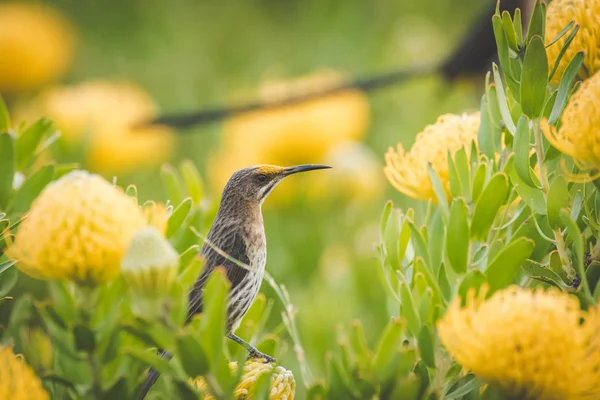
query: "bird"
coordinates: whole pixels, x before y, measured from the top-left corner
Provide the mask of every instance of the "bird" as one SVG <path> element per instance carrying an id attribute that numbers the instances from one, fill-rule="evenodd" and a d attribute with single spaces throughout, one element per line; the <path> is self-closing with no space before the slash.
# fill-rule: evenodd
<path id="1" fill-rule="evenodd" d="M 189 303 L 186 324 L 196 315 L 202 312 L 204 288 L 212 272 L 219 266 L 225 267 L 227 277 L 231 284 L 227 307 L 226 332 L 227 337 L 241 345 L 248 351 L 248 358 L 264 359 L 268 363 L 275 362 L 274 358 L 261 352 L 255 347 L 235 335 L 235 331 L 259 292 L 265 269 L 267 253 L 267 244 L 261 208 L 264 201 L 274 188 L 286 178 L 294 174 L 315 170 L 332 168 L 326 165 L 309 164 L 286 167 L 265 164 L 247 167 L 234 172 L 223 189 L 219 207 L 200 253 L 204 260 L 204 267 L 189 294 Z M 160 375 L 157 371 L 151 370 L 142 389 L 140 399 L 143 399 Z M 160 350 L 160 356 L 172 358 L 166 351 Z"/>

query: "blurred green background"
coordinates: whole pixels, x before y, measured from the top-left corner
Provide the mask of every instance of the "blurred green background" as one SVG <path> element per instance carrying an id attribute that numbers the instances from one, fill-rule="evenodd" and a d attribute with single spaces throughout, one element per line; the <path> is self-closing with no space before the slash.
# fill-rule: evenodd
<path id="1" fill-rule="evenodd" d="M 470 22 L 488 3 L 477 0 L 424 0 L 416 1 L 380 0 L 289 0 L 219 1 L 180 0 L 105 0 L 99 1 L 55 0 L 42 3 L 58 10 L 75 26 L 77 44 L 72 64 L 59 84 L 74 84 L 90 80 L 130 81 L 145 89 L 164 113 L 183 111 L 226 104 L 241 93 L 252 93 L 267 76 L 291 78 L 310 73 L 322 67 L 343 71 L 352 76 L 366 76 L 417 63 L 434 62 L 446 56 L 465 32 Z M 415 202 L 394 191 L 384 180 L 384 195 L 368 196 L 366 202 L 336 201 L 309 202 L 299 199 L 280 207 L 265 207 L 264 212 L 269 253 L 267 268 L 277 281 L 287 286 L 297 310 L 298 326 L 309 362 L 317 376 L 323 374 L 325 354 L 336 340 L 336 328 L 357 318 L 363 321 L 369 338 L 374 338 L 392 315 L 398 315 L 397 305 L 388 303 L 374 247 L 377 240 L 380 214 L 385 201 L 389 199 L 402 206 L 416 206 Z M 363 140 L 379 159 L 382 180 L 385 150 L 399 142 L 410 146 L 416 134 L 443 113 L 456 113 L 478 109 L 480 95 L 478 88 L 467 82 L 448 84 L 437 76 L 387 88 L 368 96 L 371 118 Z M 168 161 L 176 165 L 184 158 L 192 159 L 208 182 L 207 159 L 221 141 L 222 124 L 216 123 L 178 132 L 175 155 Z M 162 186 L 157 183 L 160 165 L 119 176 L 118 180 L 121 185 L 136 183 L 141 200 L 167 201 Z M 7 95 L 11 104 L 26 103 L 36 96 L 37 89 Z M 279 360 L 288 368 L 297 371 L 294 355 L 289 345 Z M 215 200 L 220 195 L 207 183 L 208 194 Z M 273 328 L 282 322 L 277 311 L 271 322 Z M 276 298 L 265 283 L 263 290 L 270 298 Z"/>

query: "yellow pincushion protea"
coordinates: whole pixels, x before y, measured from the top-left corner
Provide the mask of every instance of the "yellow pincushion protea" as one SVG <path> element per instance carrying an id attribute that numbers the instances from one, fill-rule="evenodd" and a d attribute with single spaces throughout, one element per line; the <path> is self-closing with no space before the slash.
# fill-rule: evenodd
<path id="1" fill-rule="evenodd" d="M 545 136 L 552 145 L 561 152 L 570 156 L 581 169 L 590 170 L 597 173 L 600 168 L 600 106 L 598 102 L 600 98 L 600 71 L 584 81 L 576 93 L 572 95 L 561 117 L 561 124 L 558 130 L 553 126 L 549 126 L 546 121 L 541 122 Z"/>
<path id="2" fill-rule="evenodd" d="M 266 373 L 274 373 L 271 377 L 271 384 L 269 396 L 269 400 L 294 400 L 296 384 L 292 372 L 280 366 L 274 366 L 261 360 L 252 359 L 246 362 L 243 368 L 243 373 L 240 382 L 236 388 L 234 394 L 236 399 L 251 399 L 255 383 L 259 376 Z M 191 380 L 191 383 L 203 391 L 207 390 L 207 386 L 205 381 L 201 376 Z M 237 362 L 231 362 L 230 368 L 234 374 L 237 370 Z M 210 395 L 205 395 L 202 400 L 210 400 L 215 399 Z"/>
<path id="3" fill-rule="evenodd" d="M 213 155 L 209 167 L 209 172 L 215 191 L 219 192 L 233 172 L 249 165 L 265 163 L 284 166 L 313 163 L 321 163 L 328 152 L 339 143 L 349 141 L 359 141 L 364 135 L 369 124 L 370 110 L 366 97 L 361 91 L 349 90 L 308 101 L 274 109 L 267 109 L 246 113 L 225 121 L 221 149 Z M 260 89 L 260 97 L 267 103 L 325 89 L 339 83 L 341 75 L 334 71 L 321 71 L 289 81 L 265 83 Z M 271 196 L 267 204 L 283 204 L 297 194 L 299 185 L 294 183 L 303 181 L 302 177 L 298 177 L 282 184 Z"/>
<path id="4" fill-rule="evenodd" d="M 600 25 L 597 21 L 600 17 L 600 0 L 554 0 L 549 4 L 547 9 L 545 39 L 547 45 L 573 20 L 580 26 L 579 30 L 560 62 L 555 74 L 551 82 L 558 85 L 568 64 L 578 51 L 584 51 L 585 55 L 583 64 L 579 72 L 579 78 L 586 79 L 600 69 Z M 552 69 L 562 48 L 563 48 L 569 34 L 566 34 L 547 49 L 550 70 Z"/>
<path id="5" fill-rule="evenodd" d="M 493 294 L 489 299 L 485 300 L 487 289 L 483 288 L 476 297 L 472 290 L 466 298 L 466 306 L 462 308 L 460 299 L 455 299 L 448 311 L 438 324 L 438 332 L 442 343 L 455 359 L 464 367 L 469 369 L 481 379 L 502 389 L 506 395 L 526 399 L 552 400 L 587 399 L 600 399 L 600 388 L 597 384 L 600 378 L 600 354 L 598 350 L 600 343 L 599 321 L 596 311 L 584 312 L 580 310 L 579 302 L 572 296 L 555 289 L 534 291 L 513 286 Z"/>
<path id="6" fill-rule="evenodd" d="M 155 113 L 156 106 L 150 96 L 142 89 L 132 84 L 101 81 L 91 81 L 72 86 L 60 86 L 49 89 L 40 94 L 32 103 L 16 109 L 15 114 L 19 120 L 26 120 L 31 123 L 43 116 L 50 118 L 60 131 L 63 139 L 72 146 L 84 143 L 86 160 L 91 170 L 106 173 L 127 173 L 139 168 L 159 165 L 170 157 L 174 149 L 174 134 L 169 128 L 155 126 L 136 128 L 136 125 L 151 118 Z"/>
<path id="7" fill-rule="evenodd" d="M 47 186 L 33 203 L 30 212 L 20 226 L 13 243 L 6 252 L 9 257 L 18 260 L 17 266 L 27 274 L 41 279 L 67 279 L 82 283 L 101 283 L 113 279 L 119 274 L 120 262 L 134 232 L 146 225 L 146 219 L 136 203 L 119 189 L 99 176 L 83 171 L 73 171 Z"/>
<path id="8" fill-rule="evenodd" d="M 30 3 L 9 3 L 0 5 L 0 81 L 0 93 L 8 93 L 31 90 L 59 79 L 66 72 L 72 61 L 75 43 L 73 30 L 69 23 L 59 14 L 47 6 Z"/>
<path id="9" fill-rule="evenodd" d="M 14 354 L 11 348 L 0 346 L 0 399 L 23 400 L 45 400 L 49 399 L 49 395 L 43 388 L 39 379 L 28 365 L 24 361 L 22 357 Z"/>
<path id="10" fill-rule="evenodd" d="M 447 194 L 450 193 L 448 161 L 448 152 L 453 154 L 464 147 L 470 152 L 471 143 L 476 139 L 480 123 L 479 112 L 468 115 L 466 114 L 460 115 L 446 114 L 439 117 L 435 124 L 429 125 L 417 135 L 416 140 L 410 151 L 406 152 L 402 144 L 398 144 L 397 151 L 390 147 L 385 156 L 386 164 L 384 172 L 390 183 L 400 192 L 410 197 L 421 200 L 436 199 L 434 189 L 428 173 L 428 163 L 432 164 L 440 179 Z"/>

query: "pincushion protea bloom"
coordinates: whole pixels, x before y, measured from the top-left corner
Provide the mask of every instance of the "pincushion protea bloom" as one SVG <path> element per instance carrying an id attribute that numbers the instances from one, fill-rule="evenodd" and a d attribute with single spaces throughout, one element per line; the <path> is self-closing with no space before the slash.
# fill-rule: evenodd
<path id="1" fill-rule="evenodd" d="M 600 98 L 600 71 L 584 81 L 576 93 L 572 95 L 561 117 L 561 124 L 559 129 L 548 125 L 547 121 L 542 121 L 542 128 L 547 139 L 555 148 L 573 158 L 579 168 L 592 171 L 596 176 L 600 167 L 600 106 L 598 102 Z M 589 180 L 596 178 L 588 177 L 582 179 Z"/>
<path id="2" fill-rule="evenodd" d="M 466 114 L 460 115 L 446 114 L 439 117 L 435 124 L 429 125 L 417 135 L 416 140 L 410 151 L 406 152 L 402 144 L 398 144 L 397 151 L 390 147 L 385 156 L 386 165 L 384 172 L 388 180 L 397 190 L 410 197 L 422 200 L 436 199 L 434 190 L 428 172 L 428 163 L 432 164 L 442 183 L 447 194 L 450 194 L 449 182 L 448 153 L 453 154 L 464 147 L 470 151 L 472 141 L 476 140 L 480 123 L 479 112 L 468 115 Z"/>
<path id="3" fill-rule="evenodd" d="M 22 356 L 14 354 L 11 348 L 0 346 L 0 399 L 23 400 L 45 400 L 49 399 L 48 393 L 44 390 L 40 381 L 33 371 L 24 361 Z"/>
<path id="4" fill-rule="evenodd" d="M 561 79 L 568 64 L 578 51 L 584 51 L 585 56 L 583 64 L 579 71 L 579 78 L 586 79 L 600 69 L 600 25 L 597 21 L 600 17 L 600 0 L 554 0 L 548 5 L 546 17 L 545 40 L 548 45 L 573 19 L 579 26 L 579 30 L 569 47 L 564 54 L 552 79 L 552 83 L 558 84 Z M 569 35 L 567 33 L 555 43 L 547 48 L 550 71 L 552 69 Z"/>
<path id="5" fill-rule="evenodd" d="M 17 266 L 26 273 L 37 278 L 50 279 L 67 279 L 82 283 L 102 283 L 116 277 L 119 273 L 121 259 L 134 232 L 147 224 L 145 217 L 135 201 L 120 190 L 99 176 L 80 170 L 72 172 L 49 184 L 33 203 L 30 212 L 20 226 L 13 243 L 6 252 L 9 257 L 18 260 Z"/>
<path id="6" fill-rule="evenodd" d="M 600 376 L 600 322 L 596 310 L 581 311 L 579 303 L 575 297 L 554 289 L 534 291 L 513 286 L 495 293 L 486 301 L 487 288 L 483 288 L 477 296 L 472 291 L 468 294 L 465 307 L 461 307 L 461 300 L 456 298 L 438 324 L 438 332 L 443 345 L 459 363 L 473 372 L 481 379 L 502 389 L 506 395 L 526 399 L 548 400 L 553 399 L 600 399 L 600 387 L 598 383 Z"/>
<path id="7" fill-rule="evenodd" d="M 295 380 L 292 372 L 280 366 L 274 366 L 261 360 L 252 359 L 247 361 L 244 366 L 241 380 L 234 393 L 236 399 L 249 399 L 252 394 L 254 385 L 259 376 L 263 374 L 272 372 L 269 396 L 269 400 L 293 400 L 295 395 Z M 190 382 L 202 390 L 207 390 L 206 383 L 202 377 L 190 380 Z M 237 362 L 231 362 L 230 368 L 234 374 L 237 370 Z M 212 400 L 213 396 L 205 395 L 203 400 Z"/>

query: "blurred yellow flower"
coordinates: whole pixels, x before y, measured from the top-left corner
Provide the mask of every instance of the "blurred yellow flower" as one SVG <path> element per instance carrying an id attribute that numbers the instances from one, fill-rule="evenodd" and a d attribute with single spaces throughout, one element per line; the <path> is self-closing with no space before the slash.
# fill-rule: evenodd
<path id="1" fill-rule="evenodd" d="M 8 93 L 31 90 L 52 82 L 62 77 L 70 66 L 73 56 L 75 42 L 73 29 L 66 20 L 54 10 L 45 5 L 26 3 L 7 3 L 0 5 L 0 77 L 0 93 Z"/>
<path id="2" fill-rule="evenodd" d="M 384 176 L 381 171 L 381 166 L 375 153 L 364 144 L 359 142 L 344 142 L 336 145 L 327 152 L 323 159 L 323 164 L 332 166 L 330 173 L 312 177 L 310 183 L 305 189 L 313 200 L 318 200 L 327 195 L 338 200 L 355 201 L 376 201 L 383 192 L 384 184 Z"/>
<path id="3" fill-rule="evenodd" d="M 53 358 L 53 348 L 50 339 L 42 329 L 38 328 L 27 328 L 22 328 L 20 333 L 22 344 L 22 351 L 28 363 L 37 371 L 48 371 L 52 366 Z"/>
<path id="4" fill-rule="evenodd" d="M 136 128 L 135 125 L 153 116 L 155 112 L 155 104 L 144 90 L 132 84 L 122 84 L 104 81 L 91 81 L 72 86 L 60 86 L 49 89 L 40 94 L 34 102 L 15 111 L 16 116 L 29 122 L 33 122 L 42 116 L 47 117 L 54 121 L 66 142 L 73 144 L 84 144 L 88 166 L 94 171 L 108 173 L 124 173 L 133 171 L 137 168 L 159 165 L 170 157 L 174 149 L 174 134 L 170 129 L 163 127 L 150 127 Z"/>
<path id="5" fill-rule="evenodd" d="M 454 154 L 464 146 L 470 154 L 471 142 L 476 140 L 480 122 L 479 112 L 468 115 L 460 115 L 446 114 L 439 117 L 435 124 L 426 126 L 424 130 L 418 134 L 410 151 L 406 152 L 402 144 L 398 144 L 396 152 L 391 146 L 385 156 L 386 164 L 384 172 L 388 180 L 398 191 L 412 198 L 423 200 L 436 200 L 434 189 L 428 173 L 428 163 L 430 163 L 439 176 L 447 194 L 450 193 L 449 183 L 448 152 Z"/>
<path id="6" fill-rule="evenodd" d="M 7 249 L 7 254 L 10 258 L 18 260 L 17 266 L 27 274 L 41 279 L 68 279 L 84 284 L 105 282 L 114 278 L 119 274 L 120 262 L 134 232 L 147 224 L 142 212 L 133 199 L 129 197 L 118 188 L 96 175 L 92 175 L 85 171 L 73 171 L 48 185 L 33 203 L 27 218 L 20 225 L 13 244 Z"/>
<path id="7" fill-rule="evenodd" d="M 296 384 L 292 372 L 280 366 L 274 366 L 261 360 L 252 359 L 245 362 L 241 379 L 234 393 L 236 399 L 250 399 L 256 382 L 259 376 L 266 373 L 272 373 L 271 380 L 271 387 L 269 395 L 269 400 L 294 400 Z M 205 380 L 201 377 L 190 380 L 190 382 L 201 390 L 206 390 L 207 386 Z M 234 374 L 237 370 L 237 362 L 232 362 L 228 365 Z M 202 400 L 210 400 L 215 399 L 210 395 L 205 395 Z"/>
<path id="8" fill-rule="evenodd" d="M 583 64 L 579 71 L 579 78 L 586 79 L 600 69 L 600 25 L 597 21 L 600 17 L 600 0 L 554 0 L 548 5 L 547 12 L 545 34 L 546 45 L 548 44 L 573 20 L 580 26 L 579 30 L 560 62 L 552 81 L 555 85 L 559 83 L 568 64 L 578 51 L 584 51 L 585 55 Z M 549 69 L 552 70 L 560 52 L 564 45 L 569 34 L 566 34 L 554 44 L 547 48 L 549 64 Z"/>
<path id="9" fill-rule="evenodd" d="M 461 308 L 461 299 L 456 298 L 438 324 L 438 332 L 442 343 L 459 363 L 472 371 L 482 380 L 497 385 L 508 395 L 517 395 L 521 398 L 547 400 L 600 399 L 599 371 L 600 355 L 597 350 L 600 345 L 600 321 L 594 309 L 588 313 L 581 311 L 579 303 L 575 297 L 555 289 L 534 291 L 513 286 L 496 292 L 486 301 L 487 288 L 483 288 L 477 296 L 473 290 L 468 294 L 465 307 Z"/>
<path id="10" fill-rule="evenodd" d="M 355 90 L 350 90 L 312 100 L 271 110 L 267 109 L 246 113 L 225 121 L 223 135 L 222 148 L 212 156 L 209 167 L 209 171 L 215 190 L 219 192 L 233 172 L 246 166 L 264 163 L 287 166 L 311 163 L 320 163 L 328 152 L 338 143 L 348 141 L 359 141 L 365 134 L 370 118 L 370 112 L 367 100 L 363 93 Z M 323 71 L 285 82 L 268 82 L 260 88 L 260 97 L 266 102 L 272 102 L 304 93 L 309 93 L 337 83 L 340 79 L 340 74 L 334 71 Z M 271 196 L 267 204 L 284 203 L 298 193 L 296 182 L 304 181 L 299 177 L 283 183 Z"/>
<path id="11" fill-rule="evenodd" d="M 169 209 L 162 203 L 158 203 L 151 201 L 144 204 L 143 208 L 143 212 L 149 224 L 156 227 L 163 235 L 166 233 L 167 226 L 169 215 Z"/>
<path id="12" fill-rule="evenodd" d="M 577 92 L 572 95 L 561 117 L 561 124 L 559 129 L 548 125 L 547 121 L 542 121 L 542 128 L 547 139 L 555 148 L 573 158 L 578 167 L 584 170 L 591 170 L 597 174 L 600 167 L 600 104 L 600 71 L 583 82 Z"/>
<path id="13" fill-rule="evenodd" d="M 14 354 L 11 348 L 0 346 L 0 399 L 23 400 L 45 400 L 49 399 L 49 395 L 43 388 L 40 380 L 23 360 L 22 356 Z"/>

